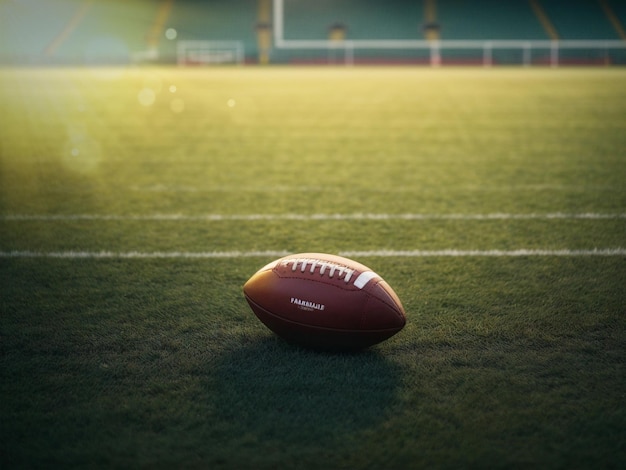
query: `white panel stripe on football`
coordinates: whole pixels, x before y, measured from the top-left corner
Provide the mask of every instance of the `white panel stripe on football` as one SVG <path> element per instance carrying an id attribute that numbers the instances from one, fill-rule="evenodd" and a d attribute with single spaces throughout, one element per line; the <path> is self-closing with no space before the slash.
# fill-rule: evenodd
<path id="1" fill-rule="evenodd" d="M 371 271 L 366 271 L 362 273 L 355 279 L 354 284 L 354 286 L 360 289 L 363 289 L 368 282 L 372 279 L 379 276 L 377 274 Z"/>
<path id="2" fill-rule="evenodd" d="M 199 214 L 195 215 L 175 214 L 118 215 L 112 214 L 8 214 L 0 215 L 0 220 L 9 221 L 162 221 L 200 221 L 209 222 L 232 221 L 279 221 L 288 220 L 309 221 L 396 220 L 414 221 L 443 220 L 476 221 L 485 220 L 554 220 L 564 219 L 603 220 L 626 219 L 626 213 L 563 213 L 557 212 L 542 214 L 533 213 L 525 214 L 501 213 L 473 214 L 430 214 L 410 213 L 398 214 L 376 213 L 328 214 Z"/>
<path id="3" fill-rule="evenodd" d="M 361 251 L 342 251 L 337 254 L 346 257 L 383 257 L 387 258 L 400 257 L 524 257 L 532 256 L 537 257 L 605 257 L 626 256 L 626 248 L 612 248 L 580 250 L 558 249 L 554 250 L 542 249 L 495 250 L 409 250 L 405 251 L 383 250 Z M 235 251 L 213 252 L 139 252 L 135 251 L 127 252 L 99 251 L 53 251 L 49 252 L 33 251 L 0 251 L 0 258 L 54 258 L 77 259 L 205 259 L 228 258 L 277 258 L 286 256 L 293 253 L 285 251 Z"/>

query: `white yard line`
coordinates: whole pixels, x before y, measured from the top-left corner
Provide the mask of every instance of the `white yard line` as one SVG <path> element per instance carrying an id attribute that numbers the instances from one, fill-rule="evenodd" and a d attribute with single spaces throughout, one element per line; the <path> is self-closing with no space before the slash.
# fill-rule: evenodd
<path id="1" fill-rule="evenodd" d="M 267 185 L 263 186 L 237 185 L 207 186 L 154 184 L 156 185 L 140 186 L 134 185 L 129 187 L 129 191 L 149 193 L 235 193 L 239 194 L 243 192 L 252 193 L 283 193 L 336 192 L 340 191 L 339 186 L 311 185 Z M 608 192 L 621 190 L 621 186 L 609 185 L 588 185 L 584 186 L 576 185 L 541 184 L 499 185 L 482 185 L 463 185 L 455 186 L 454 190 L 462 192 L 504 192 L 509 193 L 513 191 L 568 191 L 581 192 L 585 191 Z M 355 191 L 361 191 L 383 193 L 418 193 L 438 191 L 438 186 L 394 186 L 392 187 L 355 187 Z M 448 161 L 457 160 L 448 158 Z M 123 191 L 127 188 L 118 188 Z"/>
<path id="2" fill-rule="evenodd" d="M 101 251 L 55 251 L 51 252 L 31 251 L 10 251 L 6 252 L 0 252 L 0 258 L 53 258 L 76 259 L 156 259 L 162 258 L 177 259 L 192 259 L 197 258 L 201 259 L 216 258 L 240 258 L 259 257 L 263 258 L 267 257 L 276 258 L 286 256 L 291 253 L 284 251 L 244 251 L 202 252 L 181 252 L 177 251 L 167 252 L 139 252 L 135 251 L 125 252 Z"/>
<path id="3" fill-rule="evenodd" d="M 202 214 L 195 215 L 177 214 L 114 215 L 100 214 L 8 214 L 0 215 L 0 220 L 5 221 L 120 221 L 202 221 L 209 222 L 232 221 L 281 221 L 285 220 L 310 221 L 356 221 L 403 220 L 407 221 L 450 220 L 532 220 L 585 219 L 590 220 L 613 219 L 626 219 L 626 213 L 563 213 L 558 212 L 545 214 L 533 213 L 525 214 L 503 213 L 471 214 L 453 214 L 401 213 L 397 214 L 387 213 L 358 213 L 336 214 Z"/>
<path id="4" fill-rule="evenodd" d="M 440 250 L 400 250 L 340 251 L 338 255 L 355 258 L 378 257 L 409 257 L 413 258 L 430 257 L 613 257 L 626 256 L 626 248 L 597 248 L 585 250 L 557 249 L 553 250 L 543 249 L 493 250 L 458 250 L 454 249 Z M 276 258 L 287 256 L 291 252 L 276 250 L 266 251 L 236 251 L 182 252 L 178 251 L 164 252 L 139 252 L 135 251 L 125 252 L 103 251 L 53 251 L 49 252 L 35 251 L 0 251 L 0 258 L 51 258 L 74 259 L 204 259 L 227 258 Z"/>
<path id="5" fill-rule="evenodd" d="M 539 256 L 550 257 L 548 256 L 567 257 L 612 256 L 626 256 L 626 248 L 595 248 L 590 250 L 581 250 L 559 249 L 555 250 L 539 249 L 495 250 L 458 250 L 454 249 L 442 250 L 384 250 L 362 251 L 345 251 L 341 253 L 342 256 L 351 257 L 518 257 Z"/>

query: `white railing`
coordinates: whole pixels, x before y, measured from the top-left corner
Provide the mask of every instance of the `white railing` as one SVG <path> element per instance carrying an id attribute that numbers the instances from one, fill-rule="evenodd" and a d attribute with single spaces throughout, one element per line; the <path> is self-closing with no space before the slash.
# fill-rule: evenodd
<path id="1" fill-rule="evenodd" d="M 622 40 L 461 40 L 347 40 L 340 41 L 332 40 L 292 40 L 284 38 L 284 0 L 273 0 L 274 48 L 281 50 L 304 50 L 343 51 L 344 64 L 349 65 L 355 64 L 355 52 L 361 50 L 400 51 L 412 50 L 426 53 L 429 63 L 434 66 L 442 64 L 442 53 L 451 50 L 475 50 L 480 51 L 477 56 L 484 66 L 490 66 L 494 64 L 494 51 L 501 50 L 519 51 L 521 55 L 521 64 L 527 66 L 533 63 L 532 56 L 534 52 L 541 51 L 547 53 L 547 63 L 554 68 L 561 64 L 563 51 L 570 51 L 593 52 L 597 57 L 599 53 L 609 60 L 609 51 L 621 51 L 626 54 L 626 41 Z"/>

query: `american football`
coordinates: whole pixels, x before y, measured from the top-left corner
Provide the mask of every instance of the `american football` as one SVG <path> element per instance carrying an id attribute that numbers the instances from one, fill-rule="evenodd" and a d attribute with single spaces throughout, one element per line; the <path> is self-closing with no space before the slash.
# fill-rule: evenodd
<path id="1" fill-rule="evenodd" d="M 309 347 L 332 350 L 354 350 L 366 348 L 383 341 L 398 333 L 406 324 L 406 316 L 400 300 L 391 287 L 378 275 L 369 268 L 355 261 L 335 255 L 316 253 L 304 253 L 291 255 L 278 259 L 257 271 L 244 285 L 244 294 L 255 315 L 270 329 L 288 341 Z"/>

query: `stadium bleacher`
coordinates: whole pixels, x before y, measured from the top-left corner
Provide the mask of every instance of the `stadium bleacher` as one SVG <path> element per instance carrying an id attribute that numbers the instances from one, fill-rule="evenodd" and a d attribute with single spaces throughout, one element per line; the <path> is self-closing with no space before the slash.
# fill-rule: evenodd
<path id="1" fill-rule="evenodd" d="M 509 0 L 505 2 L 497 0 L 482 0 L 478 2 L 473 2 L 461 0 L 446 0 L 437 2 L 437 15 L 441 28 L 441 39 L 468 40 L 491 40 L 495 39 L 504 40 L 532 39 L 541 40 L 548 39 L 545 32 L 533 12 L 527 0 Z"/>
<path id="2" fill-rule="evenodd" d="M 611 27 L 611 23 L 600 7 L 599 1 L 591 2 L 588 0 L 569 0 L 566 8 L 563 8 L 563 3 L 557 0 L 543 0 L 542 3 L 545 10 L 554 25 L 561 40 L 615 40 L 619 39 L 615 29 Z"/>
<path id="3" fill-rule="evenodd" d="M 421 39 L 421 26 L 424 20 L 423 15 L 424 8 L 421 1 L 404 1 L 386 2 L 382 0 L 344 0 L 339 2 L 331 0 L 319 0 L 315 2 L 297 1 L 285 1 L 285 38 L 298 40 L 327 39 L 330 26 L 337 23 L 345 25 L 347 29 L 347 36 L 351 39 Z"/>
<path id="4" fill-rule="evenodd" d="M 246 63 L 259 63 L 260 56 L 261 27 L 265 28 L 265 43 L 271 39 L 271 0 L 138 0 L 131 2 L 119 0 L 8 0 L 0 3 L 0 64 L 80 64 L 142 62 L 177 63 L 177 42 L 191 40 L 214 41 L 237 41 L 243 45 Z M 560 0 L 398 0 L 391 2 L 384 0 L 283 0 L 282 37 L 290 41 L 328 41 L 333 27 L 338 27 L 346 41 L 385 40 L 419 41 L 426 39 L 425 24 L 436 24 L 438 38 L 444 41 L 549 41 L 553 35 L 538 17 L 537 8 L 541 10 L 560 40 L 625 41 L 626 2 L 619 0 L 571 0 L 564 9 Z M 282 49 L 270 44 L 268 60 L 272 62 L 342 62 L 349 54 L 339 48 Z M 427 62 L 428 51 L 390 49 L 354 50 L 351 57 L 355 63 L 373 61 Z M 467 50 L 450 52 L 469 62 L 482 60 L 483 51 Z M 176 32 L 175 37 L 164 36 L 167 29 Z M 566 55 L 572 57 L 578 52 L 569 50 Z M 493 56 L 494 63 L 499 62 L 497 54 Z"/>
<path id="5" fill-rule="evenodd" d="M 612 14 L 622 30 L 621 32 L 624 33 L 624 27 L 626 24 L 626 3 L 622 0 L 605 0 L 605 2 L 609 7 L 612 11 Z M 625 34 L 620 35 L 621 39 L 626 39 Z"/>

